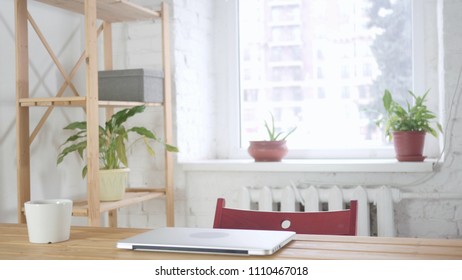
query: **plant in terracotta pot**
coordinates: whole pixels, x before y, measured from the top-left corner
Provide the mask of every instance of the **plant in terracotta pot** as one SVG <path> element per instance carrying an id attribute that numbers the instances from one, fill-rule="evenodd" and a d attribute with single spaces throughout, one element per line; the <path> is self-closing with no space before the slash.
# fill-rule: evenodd
<path id="1" fill-rule="evenodd" d="M 127 129 L 124 124 L 128 119 L 145 110 L 145 105 L 133 107 L 121 110 L 116 113 L 106 122 L 104 126 L 99 126 L 99 147 L 100 169 L 99 173 L 100 197 L 100 201 L 113 201 L 122 199 L 128 182 L 128 165 L 126 151 L 126 142 L 128 139 L 128 134 L 132 132 L 138 134 L 144 142 L 148 152 L 154 156 L 154 151 L 149 141 L 150 139 L 163 145 L 168 152 L 178 152 L 178 149 L 174 146 L 164 143 L 156 136 L 154 132 L 144 127 L 132 127 Z M 69 123 L 64 129 L 76 131 L 76 133 L 69 137 L 62 145 L 64 147 L 58 156 L 56 164 L 60 164 L 67 155 L 76 151 L 82 159 L 87 145 L 87 125 L 86 121 Z M 87 173 L 87 164 L 82 168 L 82 177 L 85 177 Z"/>
<path id="2" fill-rule="evenodd" d="M 271 121 L 270 125 L 266 120 L 265 123 L 265 128 L 267 132 L 269 140 L 254 141 L 250 141 L 250 145 L 248 149 L 248 153 L 255 159 L 255 162 L 279 162 L 287 155 L 288 149 L 286 145 L 286 141 L 287 137 L 295 131 L 296 127 L 292 129 L 286 133 L 281 132 L 277 132 L 275 126 L 274 117 L 275 116 L 271 115 Z"/>
<path id="3" fill-rule="evenodd" d="M 438 131 L 442 132 L 442 128 L 440 124 L 435 121 L 436 115 L 428 109 L 425 103 L 428 91 L 422 96 L 416 96 L 413 92 L 409 91 L 409 93 L 413 99 L 413 106 L 408 101 L 405 108 L 393 100 L 390 90 L 385 90 L 383 97 L 383 105 L 387 114 L 385 117 L 378 121 L 378 124 L 385 123 L 385 133 L 389 140 L 393 139 L 397 161 L 422 161 L 426 158 L 423 155 L 424 142 L 426 133 L 429 133 L 435 137 L 438 137 Z"/>

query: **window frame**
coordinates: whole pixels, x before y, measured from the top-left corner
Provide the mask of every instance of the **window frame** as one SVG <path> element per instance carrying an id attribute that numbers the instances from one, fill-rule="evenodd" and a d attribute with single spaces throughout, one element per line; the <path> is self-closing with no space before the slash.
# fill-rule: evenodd
<path id="1" fill-rule="evenodd" d="M 218 69 L 219 76 L 226 77 L 222 80 L 218 79 L 218 83 L 224 82 L 216 87 L 224 93 L 220 101 L 223 120 L 219 120 L 219 126 L 225 124 L 226 130 L 217 128 L 217 158 L 238 159 L 244 159 L 249 158 L 245 144 L 241 148 L 240 137 L 240 110 L 239 65 L 239 43 L 238 0 L 217 1 L 221 17 L 219 23 L 227 33 L 226 39 L 216 40 L 217 49 L 220 49 L 220 54 L 217 58 L 219 64 Z M 340 148 L 318 149 L 290 149 L 290 139 L 288 140 L 289 152 L 286 158 L 291 159 L 384 159 L 395 158 L 393 145 L 377 148 L 360 148 L 344 149 Z M 430 82 L 425 82 L 426 74 L 424 69 L 429 61 L 425 61 L 426 51 L 424 47 L 424 31 L 425 27 L 424 20 L 424 1 L 412 0 L 412 14 L 413 28 L 412 32 L 413 48 L 413 91 L 417 93 L 425 92 Z M 440 153 L 441 141 L 427 137 L 425 151 L 429 158 L 437 158 Z M 435 112 L 440 112 L 438 108 L 441 97 L 436 93 L 428 97 L 428 107 Z M 431 0 L 427 5 L 431 4 L 436 6 L 436 0 Z"/>

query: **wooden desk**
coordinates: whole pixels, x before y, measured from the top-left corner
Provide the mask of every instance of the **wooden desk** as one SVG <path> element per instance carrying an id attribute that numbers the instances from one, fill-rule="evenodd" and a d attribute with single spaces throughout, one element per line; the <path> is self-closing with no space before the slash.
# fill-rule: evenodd
<path id="1" fill-rule="evenodd" d="M 116 249 L 116 241 L 147 231 L 147 229 L 76 227 L 72 227 L 70 240 L 61 243 L 49 244 L 29 244 L 26 226 L 21 224 L 0 224 L 0 259 L 122 259 L 126 260 L 135 259 L 160 259 L 164 260 L 179 259 L 185 260 L 190 259 L 462 259 L 462 240 L 398 238 L 364 237 L 330 236 L 308 235 L 297 235 L 292 242 L 272 256 L 260 257 L 247 257 L 216 255 L 146 252 Z"/>

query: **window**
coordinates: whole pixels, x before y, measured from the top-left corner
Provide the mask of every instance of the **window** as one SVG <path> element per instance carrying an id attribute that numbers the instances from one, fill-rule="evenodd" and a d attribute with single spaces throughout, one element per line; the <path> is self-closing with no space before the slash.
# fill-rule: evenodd
<path id="1" fill-rule="evenodd" d="M 392 151 L 381 130 L 376 127 L 374 122 L 382 108 L 381 98 L 385 87 L 395 93 L 403 92 L 403 101 L 413 84 L 412 21 L 412 0 L 392 1 L 357 0 L 312 0 L 296 1 L 247 0 L 239 2 L 238 12 L 239 30 L 239 53 L 245 55 L 250 53 L 261 58 L 258 67 L 265 74 L 252 76 L 256 79 L 242 83 L 248 67 L 253 67 L 244 56 L 239 59 L 240 87 L 240 147 L 247 148 L 249 140 L 266 138 L 263 122 L 269 119 L 271 112 L 277 119 L 277 128 L 287 131 L 296 126 L 297 130 L 290 136 L 289 147 L 300 154 L 292 153 L 295 158 L 316 155 L 313 151 L 323 151 L 328 153 L 327 157 L 361 157 L 359 150 L 368 150 L 364 154 L 370 155 L 379 150 Z M 247 86 L 264 93 L 249 99 Z M 243 11 L 257 8 L 261 16 L 257 17 Z"/>

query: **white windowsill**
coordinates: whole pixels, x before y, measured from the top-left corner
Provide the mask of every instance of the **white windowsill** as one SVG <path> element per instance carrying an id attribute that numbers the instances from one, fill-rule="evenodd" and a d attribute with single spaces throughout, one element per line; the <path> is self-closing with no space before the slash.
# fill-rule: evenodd
<path id="1" fill-rule="evenodd" d="M 417 173 L 432 172 L 435 164 L 435 160 L 428 159 L 423 162 L 399 162 L 394 159 L 311 159 L 307 160 L 297 159 L 288 159 L 281 162 L 259 162 L 257 163 L 252 160 L 207 160 L 180 162 L 184 171 L 205 171 L 228 172 L 286 172 L 365 172 L 396 173 Z"/>

